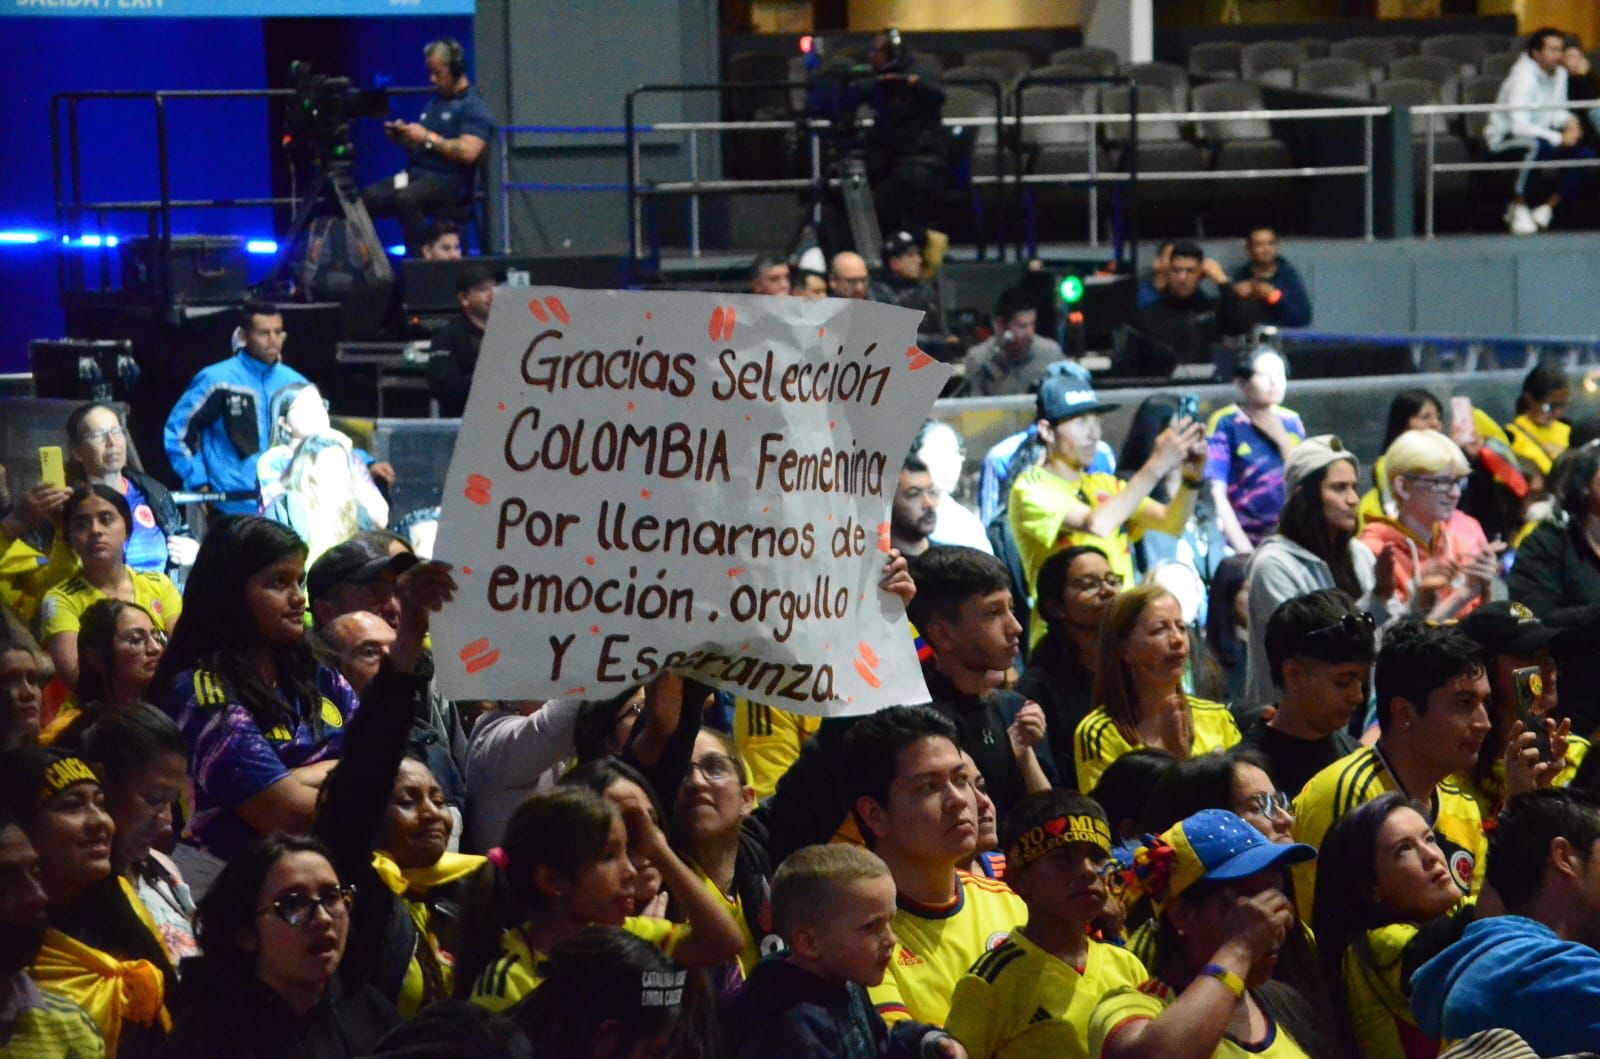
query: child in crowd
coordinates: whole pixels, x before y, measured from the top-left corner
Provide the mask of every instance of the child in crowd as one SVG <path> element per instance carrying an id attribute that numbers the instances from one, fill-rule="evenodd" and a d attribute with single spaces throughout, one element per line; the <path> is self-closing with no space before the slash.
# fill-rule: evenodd
<path id="1" fill-rule="evenodd" d="M 1029 795 L 1006 816 L 1002 838 L 1009 883 L 1028 905 L 1028 919 L 998 947 L 983 955 L 956 986 L 946 1027 L 974 1057 L 1090 1057 L 1087 1036 L 1089 1018 L 1101 996 L 1118 986 L 1139 986 L 1148 976 L 1145 966 L 1127 950 L 1090 939 L 1089 928 L 1106 907 L 1111 843 L 1110 825 L 1101 807 L 1083 795 L 1053 791 Z"/>
<path id="2" fill-rule="evenodd" d="M 865 990 L 882 982 L 897 944 L 890 925 L 896 914 L 896 885 L 886 864 L 871 852 L 847 844 L 806 846 L 787 858 L 773 877 L 772 904 L 776 927 L 789 946 L 789 953 L 764 960 L 752 974 L 728 1018 L 728 1047 L 737 1059 L 757 1059 L 771 1055 L 847 1059 L 894 1055 L 966 1055 L 946 1034 L 927 1024 L 904 1021 L 890 1029 L 872 1006 Z"/>
<path id="3" fill-rule="evenodd" d="M 1297 412 L 1281 406 L 1287 387 L 1286 366 L 1282 355 L 1266 347 L 1245 354 L 1236 364 L 1233 374 L 1240 396 L 1239 402 L 1218 410 L 1209 421 L 1205 476 L 1211 487 L 1218 520 L 1229 545 L 1239 554 L 1247 554 L 1274 529 L 1284 502 L 1284 471 L 1286 456 L 1307 435 Z"/>

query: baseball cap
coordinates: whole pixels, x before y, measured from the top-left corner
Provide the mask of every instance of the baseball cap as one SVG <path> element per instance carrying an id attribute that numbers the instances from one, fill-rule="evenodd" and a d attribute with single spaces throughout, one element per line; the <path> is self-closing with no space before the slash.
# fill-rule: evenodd
<path id="1" fill-rule="evenodd" d="M 1302 480 L 1339 460 L 1347 460 L 1359 470 L 1359 462 L 1355 455 L 1347 450 L 1337 436 L 1332 434 L 1324 434 L 1306 438 L 1291 450 L 1285 462 L 1284 477 L 1285 496 L 1291 495 Z"/>
<path id="2" fill-rule="evenodd" d="M 1489 656 L 1503 655 L 1533 655 L 1542 650 L 1558 651 L 1583 637 L 1579 629 L 1553 628 L 1544 624 L 1524 604 L 1513 601 L 1496 601 L 1481 606 L 1457 622 L 1456 629 L 1477 644 Z"/>
<path id="3" fill-rule="evenodd" d="M 903 230 L 894 233 L 885 239 L 882 250 L 882 258 L 887 261 L 898 257 L 915 249 L 920 250 L 921 246 L 919 241 L 909 232 Z"/>
<path id="4" fill-rule="evenodd" d="M 472 262 L 460 268 L 456 275 L 455 288 L 457 294 L 463 294 L 484 283 L 492 283 L 496 281 L 495 275 L 488 266 L 476 262 Z"/>
<path id="5" fill-rule="evenodd" d="M 307 578 L 308 593 L 313 600 L 320 598 L 340 584 L 363 584 L 375 581 L 386 571 L 393 570 L 397 575 L 419 562 L 418 556 L 407 551 L 392 555 L 372 541 L 355 538 L 341 543 L 323 553 L 312 566 Z"/>
<path id="6" fill-rule="evenodd" d="M 1222 882 L 1246 878 L 1266 869 L 1314 860 L 1316 848 L 1303 843 L 1275 843 L 1234 813 L 1225 810 L 1207 809 L 1188 817 L 1159 836 L 1147 835 L 1144 845 L 1134 854 L 1133 882 L 1152 899 L 1158 909 L 1200 881 Z"/>
<path id="7" fill-rule="evenodd" d="M 1036 398 L 1036 417 L 1053 423 L 1087 414 L 1113 410 L 1121 405 L 1101 401 L 1087 380 L 1068 373 L 1047 374 L 1041 383 Z"/>

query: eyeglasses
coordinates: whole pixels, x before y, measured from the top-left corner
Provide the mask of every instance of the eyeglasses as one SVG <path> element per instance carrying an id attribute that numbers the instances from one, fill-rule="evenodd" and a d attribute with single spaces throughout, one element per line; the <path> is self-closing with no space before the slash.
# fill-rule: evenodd
<path id="1" fill-rule="evenodd" d="M 99 431 L 84 433 L 80 435 L 80 441 L 92 444 L 97 444 L 109 439 L 121 440 L 126 436 L 120 425 L 103 429 Z"/>
<path id="2" fill-rule="evenodd" d="M 1464 491 L 1469 481 L 1468 477 L 1416 476 L 1403 476 L 1407 480 L 1425 488 L 1436 494 L 1447 494 L 1453 490 L 1458 491 Z"/>
<path id="3" fill-rule="evenodd" d="M 699 771 L 706 781 L 714 783 L 723 781 L 735 775 L 735 767 L 733 762 L 725 756 L 718 754 L 709 754 L 698 761 L 691 761 L 688 767 L 690 772 Z"/>
<path id="4" fill-rule="evenodd" d="M 1277 813 L 1289 816 L 1294 816 L 1290 797 L 1286 792 L 1280 791 L 1268 792 L 1257 792 L 1249 797 L 1249 806 L 1253 811 L 1263 816 L 1270 817 Z"/>
<path id="5" fill-rule="evenodd" d="M 167 635 L 158 629 L 149 631 L 137 630 L 117 637 L 115 641 L 117 645 L 134 650 L 144 650 L 153 645 L 164 648 L 167 642 Z"/>
<path id="6" fill-rule="evenodd" d="M 1371 614 L 1364 612 L 1348 613 L 1341 617 L 1339 621 L 1306 634 L 1306 638 L 1320 636 L 1336 632 L 1348 638 L 1371 637 L 1375 630 L 1375 620 Z"/>
<path id="7" fill-rule="evenodd" d="M 266 907 L 257 910 L 256 916 L 272 913 L 289 926 L 299 928 L 308 924 L 318 907 L 332 919 L 343 919 L 347 914 L 357 889 L 352 885 L 345 885 L 325 891 L 316 896 L 298 892 L 292 892 L 276 900 Z"/>
<path id="8" fill-rule="evenodd" d="M 1116 591 L 1120 589 L 1125 581 L 1121 574 L 1109 573 L 1100 577 L 1090 576 L 1075 577 L 1069 580 L 1069 585 L 1073 591 L 1085 594 L 1097 592 L 1104 586 Z"/>

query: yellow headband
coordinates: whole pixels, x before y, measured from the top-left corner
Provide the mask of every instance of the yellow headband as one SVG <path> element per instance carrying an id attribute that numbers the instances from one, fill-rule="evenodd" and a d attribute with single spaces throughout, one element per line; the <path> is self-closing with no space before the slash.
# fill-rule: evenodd
<path id="1" fill-rule="evenodd" d="M 100 780 L 93 770 L 83 759 L 74 756 L 61 759 L 48 766 L 44 772 L 42 785 L 37 803 L 42 806 L 68 787 L 84 782 L 99 784 Z"/>
<path id="2" fill-rule="evenodd" d="M 1071 814 L 1052 818 L 1024 832 L 1006 853 L 1008 866 L 1023 867 L 1062 846 L 1073 843 L 1087 843 L 1109 853 L 1111 846 L 1109 826 L 1102 820 L 1090 814 Z"/>

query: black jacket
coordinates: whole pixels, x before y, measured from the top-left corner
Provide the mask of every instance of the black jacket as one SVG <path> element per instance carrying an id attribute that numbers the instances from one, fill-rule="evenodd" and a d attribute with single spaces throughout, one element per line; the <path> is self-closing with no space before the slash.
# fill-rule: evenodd
<path id="1" fill-rule="evenodd" d="M 462 415 L 485 332 L 476 327 L 462 314 L 452 320 L 434 336 L 427 368 L 427 378 L 430 395 L 439 402 L 441 418 L 455 418 Z"/>
<path id="2" fill-rule="evenodd" d="M 1548 626 L 1577 630 L 1573 643 L 1557 657 L 1560 676 L 1559 700 L 1561 713 L 1572 718 L 1573 733 L 1589 736 L 1600 724 L 1600 650 L 1600 574 L 1600 560 L 1585 540 L 1580 526 L 1543 522 L 1521 542 L 1508 581 L 1509 598 L 1526 606 Z"/>
<path id="3" fill-rule="evenodd" d="M 1155 302 L 1137 310 L 1129 340 L 1119 371 L 1125 374 L 1154 377 L 1169 377 L 1179 363 L 1205 363 L 1211 360 L 1213 348 L 1221 337 L 1221 323 L 1216 300 L 1198 289 L 1190 298 L 1181 300 L 1165 295 Z"/>
<path id="4" fill-rule="evenodd" d="M 922 1039 L 937 1028 L 917 1022 L 901 1022 L 891 1031 L 877 1013 L 864 988 L 852 982 L 837 986 L 790 964 L 784 957 L 771 957 L 758 965 L 725 1015 L 727 1053 L 737 1059 L 877 1059 L 891 1057 L 908 1059 L 919 1054 Z"/>
<path id="5" fill-rule="evenodd" d="M 304 1016 L 297 1015 L 274 991 L 254 980 L 232 989 L 216 982 L 178 1017 L 160 1055 L 165 1059 L 346 1059 L 370 1054 L 381 1038 L 400 1021 L 393 1006 L 368 985 L 347 993 L 335 978 L 322 1002 Z M 206 976 L 204 956 L 185 963 L 185 976 Z"/>
<path id="6" fill-rule="evenodd" d="M 1059 781 L 1068 787 L 1076 784 L 1076 769 L 1072 754 L 1073 738 L 1078 723 L 1094 709 L 1092 672 L 1079 661 L 1077 645 L 1062 631 L 1052 628 L 1033 649 L 1015 688 L 1019 695 L 1038 704 L 1045 713 L 1051 754 Z"/>
<path id="7" fill-rule="evenodd" d="M 988 795 L 995 804 L 997 819 L 1001 819 L 1027 792 L 1023 777 L 1012 751 L 1008 730 L 1010 721 L 1026 701 L 1015 691 L 995 690 L 983 696 L 971 696 L 957 689 L 932 663 L 924 663 L 924 674 L 932 699 L 931 706 L 953 722 L 958 731 L 957 744 L 973 758 L 986 783 Z"/>

